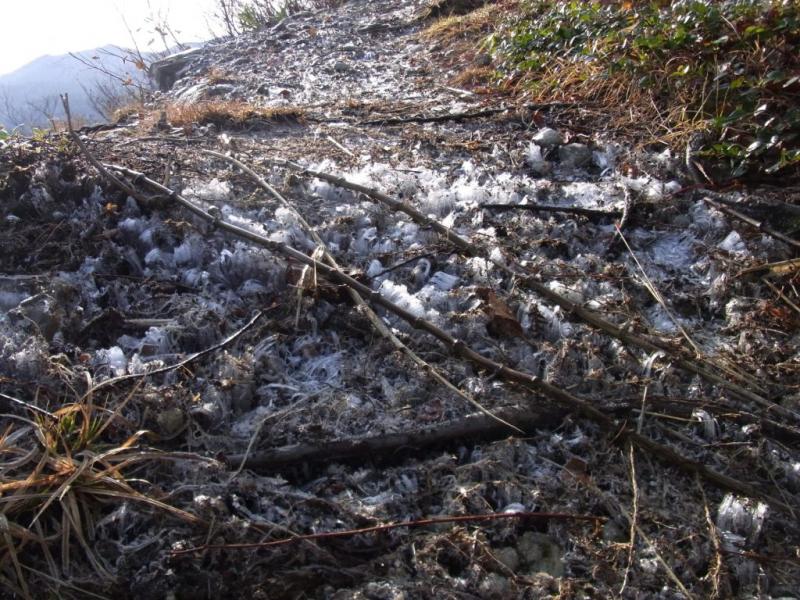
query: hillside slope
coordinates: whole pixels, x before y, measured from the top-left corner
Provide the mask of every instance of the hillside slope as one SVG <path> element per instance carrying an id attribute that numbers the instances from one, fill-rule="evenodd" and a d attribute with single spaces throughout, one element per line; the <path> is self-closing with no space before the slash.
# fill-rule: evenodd
<path id="1" fill-rule="evenodd" d="M 112 127 L 79 130 L 81 144 L 130 188 L 122 192 L 67 135 L 42 141 L 8 140 L 1 149 L 0 386 L 4 405 L 3 514 L 8 521 L 2 582 L 7 594 L 149 598 L 430 598 L 787 597 L 796 593 L 800 472 L 800 369 L 796 239 L 776 237 L 767 217 L 748 223 L 736 215 L 755 210 L 792 215 L 792 198 L 706 190 L 688 180 L 682 155 L 631 149 L 590 105 L 514 103 L 509 97 L 453 85 L 463 59 L 444 44 L 432 48 L 420 32 L 432 23 L 421 0 L 350 0 L 337 7 L 289 17 L 271 29 L 211 44 L 191 56 L 171 87 Z"/>

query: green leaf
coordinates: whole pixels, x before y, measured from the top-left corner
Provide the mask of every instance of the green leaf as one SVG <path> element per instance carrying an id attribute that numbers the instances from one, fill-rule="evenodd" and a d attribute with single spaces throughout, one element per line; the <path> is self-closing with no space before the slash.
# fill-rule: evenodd
<path id="1" fill-rule="evenodd" d="M 763 26 L 759 25 L 751 25 L 745 29 L 744 33 L 744 37 L 747 38 L 758 36 L 766 32 L 766 30 Z"/>

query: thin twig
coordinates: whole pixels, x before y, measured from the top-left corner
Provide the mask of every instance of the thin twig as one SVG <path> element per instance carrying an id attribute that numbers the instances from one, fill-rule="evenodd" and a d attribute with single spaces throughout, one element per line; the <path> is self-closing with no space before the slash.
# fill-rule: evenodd
<path id="1" fill-rule="evenodd" d="M 634 201 L 630 190 L 627 186 L 623 186 L 624 201 L 624 205 L 620 219 L 615 228 L 615 233 L 611 241 L 608 246 L 607 251 L 615 250 L 620 241 L 621 236 L 618 232 L 624 230 L 633 211 Z"/>
<path id="2" fill-rule="evenodd" d="M 515 106 L 506 106 L 472 111 L 468 111 L 435 115 L 418 115 L 406 117 L 400 117 L 368 120 L 360 122 L 361 125 L 376 125 L 380 126 L 393 125 L 398 125 L 412 123 L 428 123 L 454 121 L 489 116 L 519 109 Z M 543 104 L 531 104 L 521 107 L 530 110 L 542 110 L 554 108 L 563 108 L 575 106 L 573 103 L 554 102 Z"/>
<path id="3" fill-rule="evenodd" d="M 329 135 L 327 135 L 326 138 L 329 142 L 346 154 L 354 158 L 355 154 L 351 151 L 338 142 L 336 139 Z"/>
<path id="4" fill-rule="evenodd" d="M 579 215 L 597 219 L 600 218 L 614 218 L 622 216 L 622 211 L 616 210 L 607 210 L 591 209 L 580 207 L 528 204 L 505 204 L 490 203 L 480 205 L 480 208 L 503 211 L 518 210 L 536 212 L 559 212 Z"/>
<path id="5" fill-rule="evenodd" d="M 616 232 L 639 270 L 644 286 L 648 291 L 656 302 L 660 305 L 666 314 L 699 358 L 703 355 L 699 348 L 691 338 L 688 333 L 668 306 L 664 298 L 649 276 L 628 242 L 618 225 L 615 226 Z"/>
<path id="6" fill-rule="evenodd" d="M 190 363 L 200 358 L 218 350 L 233 342 L 251 327 L 268 311 L 274 309 L 277 305 L 274 304 L 264 311 L 258 311 L 242 327 L 220 342 L 202 350 L 191 354 L 177 363 L 141 373 L 124 375 L 108 379 L 101 382 L 90 389 L 86 395 L 92 394 L 100 389 L 123 382 L 166 373 L 185 366 Z"/>
<path id="7" fill-rule="evenodd" d="M 761 280 L 787 304 L 797 312 L 800 313 L 800 306 L 799 306 L 791 300 L 765 276 Z"/>
<path id="8" fill-rule="evenodd" d="M 800 241 L 789 237 L 784 234 L 773 229 L 766 225 L 762 222 L 752 218 L 737 210 L 708 197 L 704 196 L 702 199 L 713 207 L 729 216 L 747 224 L 768 235 L 792 246 L 796 248 L 800 248 Z"/>
<path id="9" fill-rule="evenodd" d="M 251 436 L 244 453 L 239 461 L 239 465 L 231 475 L 228 480 L 228 484 L 234 481 L 248 464 L 252 449 L 256 442 L 264 425 L 269 421 L 275 421 L 281 419 L 295 411 L 299 405 L 308 401 L 320 394 L 308 394 L 293 403 L 289 406 L 277 412 L 267 415 L 259 421 L 257 426 Z"/>
<path id="10" fill-rule="evenodd" d="M 725 588 L 724 593 L 720 591 L 721 583 L 724 572 L 723 552 L 718 529 L 711 515 L 707 499 L 701 481 L 696 477 L 696 482 L 702 498 L 704 506 L 704 512 L 709 531 L 709 536 L 712 542 L 715 554 L 715 558 L 712 567 L 709 571 L 707 577 L 711 578 L 713 589 L 712 598 L 718 598 L 722 597 L 727 598 L 732 597 L 730 582 L 725 577 Z"/>
<path id="11" fill-rule="evenodd" d="M 633 498 L 632 499 L 632 511 L 630 521 L 629 542 L 628 557 L 622 585 L 619 592 L 621 598 L 627 585 L 634 557 L 636 537 L 638 526 L 639 492 L 636 477 L 634 448 L 632 444 L 628 444 L 629 453 L 630 475 L 631 485 Z"/>
<path id="12" fill-rule="evenodd" d="M 74 130 L 72 123 L 68 94 L 61 94 L 61 99 L 67 120 L 68 130 L 70 136 L 79 147 L 83 153 L 92 164 L 100 173 L 104 177 L 115 185 L 129 196 L 146 205 L 148 201 L 131 186 L 110 172 L 94 157 Z"/>
<path id="13" fill-rule="evenodd" d="M 736 274 L 736 277 L 742 277 L 742 276 L 754 273 L 759 273 L 763 271 L 768 271 L 774 274 L 782 275 L 795 272 L 800 270 L 800 259 L 790 259 L 788 260 L 762 264 L 747 268 L 740 271 Z"/>
<path id="14" fill-rule="evenodd" d="M 451 391 L 488 416 L 495 419 L 517 433 L 525 433 L 510 423 L 498 418 L 471 396 L 462 391 L 431 365 L 425 361 L 399 339 L 383 322 L 368 305 L 357 291 L 349 287 L 348 290 L 354 303 L 367 317 L 370 322 L 380 335 L 386 339 L 398 350 L 404 354 L 413 362 L 425 372 L 429 373 L 432 378 Z M 293 205 L 271 185 L 248 166 L 233 157 L 210 150 L 203 150 L 209 155 L 229 161 L 247 174 L 295 215 L 302 227 L 309 233 L 316 244 L 322 251 L 322 257 L 332 268 L 340 270 L 339 266 L 321 238 Z"/>
<path id="15" fill-rule="evenodd" d="M 366 298 L 373 304 L 383 307 L 408 323 L 416 329 L 422 330 L 440 341 L 455 355 L 507 381 L 518 384 L 531 391 L 538 393 L 594 422 L 607 432 L 615 434 L 615 440 L 630 441 L 662 462 L 672 465 L 690 474 L 698 473 L 708 481 L 724 489 L 761 499 L 778 509 L 791 514 L 792 510 L 789 505 L 765 492 L 765 484 L 753 485 L 717 472 L 701 462 L 683 455 L 671 447 L 638 433 L 630 428 L 617 422 L 609 416 L 592 401 L 582 399 L 559 387 L 547 382 L 532 374 L 517 370 L 486 357 L 432 323 L 406 310 L 341 270 L 320 262 L 289 246 L 269 239 L 245 228 L 220 220 L 174 191 L 143 175 L 126 167 L 106 165 L 134 178 L 134 182 L 142 182 L 154 189 L 167 194 L 176 202 L 195 215 L 240 238 L 284 255 L 306 265 L 313 266 L 321 273 L 333 281 L 350 287 Z"/>
<path id="16" fill-rule="evenodd" d="M 57 419 L 56 415 L 48 411 L 37 406 L 4 393 L 0 393 L 0 397 L 7 400 L 11 402 L 22 406 L 28 409 L 37 413 L 48 417 L 55 420 Z"/>
<path id="17" fill-rule="evenodd" d="M 328 182 L 334 185 L 360 193 L 396 211 L 406 214 L 415 222 L 433 230 L 446 240 L 467 254 L 474 256 L 486 257 L 496 268 L 517 279 L 519 283 L 562 308 L 568 314 L 572 314 L 589 324 L 628 344 L 640 347 L 648 352 L 663 351 L 673 357 L 674 364 L 730 391 L 740 397 L 757 403 L 766 409 L 796 421 L 800 421 L 800 415 L 762 396 L 763 390 L 751 391 L 702 366 L 696 356 L 691 359 L 684 358 L 666 341 L 637 335 L 608 321 L 599 314 L 586 308 L 549 288 L 546 284 L 537 280 L 517 264 L 507 265 L 491 258 L 489 252 L 458 234 L 452 229 L 429 217 L 413 207 L 380 191 L 325 172 L 310 169 L 291 161 L 278 158 L 267 158 L 267 162 Z M 705 360 L 709 366 L 725 371 L 718 364 Z"/>
<path id="18" fill-rule="evenodd" d="M 207 544 L 191 548 L 172 551 L 171 555 L 176 556 L 211 550 L 235 550 L 274 547 L 293 543 L 303 540 L 320 540 L 383 532 L 404 527 L 417 528 L 441 524 L 486 522 L 505 519 L 556 520 L 568 521 L 603 522 L 607 518 L 599 516 L 564 513 L 526 512 L 514 512 L 510 513 L 493 513 L 477 515 L 462 515 L 396 522 L 387 524 L 363 528 L 303 535 L 265 542 L 229 544 Z"/>

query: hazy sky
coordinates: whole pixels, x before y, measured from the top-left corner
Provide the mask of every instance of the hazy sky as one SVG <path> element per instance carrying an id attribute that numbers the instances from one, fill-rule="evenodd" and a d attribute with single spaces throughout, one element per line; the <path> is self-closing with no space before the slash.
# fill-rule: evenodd
<path id="1" fill-rule="evenodd" d="M 211 38 L 209 31 L 216 0 L 0 0 L 0 75 L 7 73 L 45 54 L 56 55 L 113 44 L 130 48 L 132 44 L 130 35 L 126 29 L 122 15 L 135 34 L 141 50 L 164 50 L 158 37 L 149 49 L 147 43 L 153 39 L 153 23 L 148 21 L 152 14 L 159 20 L 165 18 L 172 28 L 181 32 L 180 41 L 196 41 Z M 215 24 L 217 34 L 222 34 L 221 29 Z"/>

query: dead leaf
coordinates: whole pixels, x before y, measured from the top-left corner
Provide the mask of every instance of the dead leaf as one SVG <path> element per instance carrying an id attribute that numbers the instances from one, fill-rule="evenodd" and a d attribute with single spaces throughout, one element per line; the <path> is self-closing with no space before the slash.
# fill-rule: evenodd
<path id="1" fill-rule="evenodd" d="M 494 291 L 489 288 L 478 288 L 475 293 L 483 300 L 483 304 L 482 308 L 489 317 L 489 321 L 486 326 L 488 333 L 494 337 L 511 337 L 524 338 L 524 331 L 510 308 Z"/>
<path id="2" fill-rule="evenodd" d="M 571 475 L 571 477 L 583 483 L 590 483 L 591 481 L 587 462 L 577 457 L 571 457 L 565 464 L 563 468 L 569 475 L 565 475 L 569 478 Z"/>

